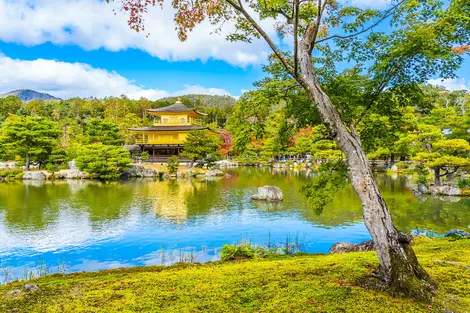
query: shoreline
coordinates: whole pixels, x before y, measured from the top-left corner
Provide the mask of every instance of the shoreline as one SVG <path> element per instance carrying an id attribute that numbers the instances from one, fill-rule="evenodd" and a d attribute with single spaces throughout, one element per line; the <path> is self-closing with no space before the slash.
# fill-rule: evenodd
<path id="1" fill-rule="evenodd" d="M 385 290 L 378 288 L 372 274 L 378 266 L 376 252 L 357 252 L 322 255 L 309 254 L 280 256 L 246 260 L 223 261 L 201 264 L 187 264 L 181 263 L 171 266 L 149 266 L 67 274 L 56 274 L 29 281 L 28 285 L 38 287 L 33 291 L 25 291 L 25 282 L 16 282 L 0 286 L 0 297 L 4 301 L 3 308 L 7 312 L 79 312 L 91 310 L 95 312 L 162 312 L 238 312 L 242 311 L 287 312 L 319 311 L 324 312 L 374 312 L 387 305 L 388 312 L 441 312 L 445 310 L 452 312 L 464 312 L 470 305 L 470 285 L 468 281 L 470 258 L 470 239 L 435 238 L 419 237 L 412 243 L 421 263 L 440 286 L 439 293 L 433 301 L 424 303 L 407 298 L 394 298 Z"/>

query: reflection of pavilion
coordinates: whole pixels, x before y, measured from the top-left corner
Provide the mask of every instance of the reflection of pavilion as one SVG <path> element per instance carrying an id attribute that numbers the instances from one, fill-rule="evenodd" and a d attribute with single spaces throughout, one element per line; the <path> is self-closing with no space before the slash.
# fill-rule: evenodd
<path id="1" fill-rule="evenodd" d="M 149 186 L 149 192 L 155 199 L 155 211 L 160 217 L 179 222 L 181 222 L 187 219 L 189 214 L 188 211 L 187 200 L 192 197 L 196 189 L 197 182 L 169 180 L 167 181 L 154 183 Z"/>

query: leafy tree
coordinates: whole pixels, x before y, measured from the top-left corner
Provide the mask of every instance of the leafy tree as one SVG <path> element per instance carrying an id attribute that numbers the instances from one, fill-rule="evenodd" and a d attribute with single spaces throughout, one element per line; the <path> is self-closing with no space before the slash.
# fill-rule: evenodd
<path id="1" fill-rule="evenodd" d="M 104 120 L 94 118 L 89 121 L 86 125 L 86 129 L 87 143 L 90 144 L 97 143 L 101 143 L 104 145 L 112 145 L 119 146 L 124 144 L 124 136 L 119 133 L 119 129 L 114 123 Z"/>
<path id="2" fill-rule="evenodd" d="M 186 40 L 189 32 L 206 19 L 217 25 L 227 21 L 235 25 L 235 31 L 227 36 L 229 40 L 240 40 L 249 42 L 254 38 L 264 39 L 285 71 L 308 95 L 313 107 L 346 157 L 353 187 L 363 203 L 364 219 L 374 241 L 382 268 L 382 278 L 396 291 L 427 299 L 433 288 L 428 275 L 419 264 L 410 245 L 410 239 L 396 229 L 384 200 L 375 182 L 354 123 L 347 114 L 361 111 L 348 101 L 334 105 L 328 94 L 332 91 L 324 87 L 336 74 L 336 65 L 345 60 L 357 65 L 357 71 L 365 74 L 367 80 L 360 98 L 366 100 L 362 108 L 366 112 L 378 106 L 376 100 L 390 89 L 425 82 L 430 76 L 452 77 L 462 61 L 461 54 L 468 52 L 467 39 L 470 35 L 467 18 L 470 12 L 470 6 L 467 0 L 453 0 L 447 3 L 430 0 L 403 0 L 393 3 L 386 11 L 365 10 L 350 6 L 343 7 L 335 1 L 319 0 L 313 1 L 285 0 L 259 1 L 250 0 L 194 1 L 184 0 L 174 2 L 176 29 L 181 40 Z M 125 12 L 129 12 L 129 26 L 136 31 L 145 31 L 143 15 L 147 12 L 147 6 L 155 5 L 157 1 L 122 0 Z M 266 18 L 283 19 L 284 23 L 276 23 L 276 35 L 290 34 L 293 39 L 292 45 L 281 45 L 282 48 L 293 47 L 293 51 L 282 51 L 257 20 Z M 370 30 L 382 23 L 389 23 L 388 32 L 375 32 Z"/>
<path id="3" fill-rule="evenodd" d="M 447 139 L 437 141 L 429 145 L 427 152 L 421 152 L 416 155 L 415 160 L 423 162 L 425 166 L 432 168 L 434 172 L 434 186 L 441 186 L 441 177 L 454 173 L 461 168 L 468 168 L 470 165 L 469 152 L 470 154 L 470 145 L 466 140 L 460 139 Z M 441 170 L 445 170 L 443 174 L 441 174 Z"/>
<path id="4" fill-rule="evenodd" d="M 109 180 L 119 178 L 122 172 L 132 167 L 132 161 L 129 155 L 129 151 L 121 147 L 106 145 L 99 143 L 83 146 L 81 147 L 76 158 L 76 165 L 80 170 L 93 175 L 100 179 Z"/>
<path id="5" fill-rule="evenodd" d="M 4 98 L 0 98 L 0 123 L 4 121 L 10 114 L 17 114 L 18 110 L 22 107 L 22 102 L 18 97 L 14 96 L 8 96 Z"/>
<path id="6" fill-rule="evenodd" d="M 179 161 L 178 157 L 175 155 L 171 156 L 173 157 L 168 158 L 166 162 L 167 164 L 167 168 L 169 173 L 172 174 L 176 173 L 178 171 Z"/>
<path id="7" fill-rule="evenodd" d="M 66 168 L 67 162 L 69 160 L 67 156 L 66 150 L 62 148 L 56 147 L 50 154 L 46 162 L 46 169 L 49 171 L 54 172 L 64 168 Z"/>
<path id="8" fill-rule="evenodd" d="M 224 157 L 227 157 L 229 153 L 233 146 L 233 137 L 230 132 L 229 132 L 226 130 L 221 130 L 220 133 L 220 135 L 222 142 L 221 146 L 219 150 L 220 154 Z"/>
<path id="9" fill-rule="evenodd" d="M 192 162 L 205 159 L 209 155 L 216 156 L 221 144 L 219 136 L 210 133 L 206 130 L 197 130 L 189 132 L 185 140 L 184 145 L 184 149 L 181 155 L 184 157 L 191 159 Z"/>
<path id="10" fill-rule="evenodd" d="M 11 115 L 3 124 L 2 134 L 0 138 L 0 143 L 7 155 L 13 156 L 18 155 L 25 157 L 25 169 L 29 171 L 32 161 L 40 165 L 46 161 L 54 147 L 57 145 L 57 140 L 60 133 L 57 128 L 57 124 L 46 118 L 42 117 L 26 117 Z"/>
<path id="11" fill-rule="evenodd" d="M 301 193 L 307 196 L 309 202 L 317 213 L 320 213 L 326 205 L 331 202 L 337 190 L 346 185 L 348 176 L 347 167 L 344 161 L 334 161 L 332 162 L 323 163 L 318 170 L 318 176 L 314 177 L 313 181 L 301 188 Z"/>

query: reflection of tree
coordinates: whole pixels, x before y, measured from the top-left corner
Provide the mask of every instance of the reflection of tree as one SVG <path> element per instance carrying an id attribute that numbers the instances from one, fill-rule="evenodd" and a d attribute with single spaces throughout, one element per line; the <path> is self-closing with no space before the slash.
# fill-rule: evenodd
<path id="1" fill-rule="evenodd" d="M 8 225 L 20 229 L 42 229 L 57 218 L 59 214 L 61 198 L 67 199 L 69 195 L 68 189 L 66 185 L 41 184 L 34 184 L 18 182 L 13 182 L 0 185 L 0 212 L 5 211 L 5 220 Z"/>
<path id="2" fill-rule="evenodd" d="M 337 226 L 362 221 L 362 212 L 360 203 L 352 189 L 348 187 L 336 194 L 332 203 L 326 207 L 322 215 L 317 215 L 309 208 L 306 199 L 298 192 L 309 178 L 301 172 L 294 174 L 287 174 L 267 168 L 242 168 L 229 171 L 232 176 L 221 180 L 209 181 L 194 179 L 161 181 L 133 180 L 125 182 L 103 184 L 99 182 L 81 180 L 66 182 L 60 181 L 37 184 L 17 182 L 0 184 L 0 216 L 4 215 L 7 226 L 18 230 L 31 231 L 46 229 L 47 225 L 56 223 L 62 213 L 69 211 L 75 215 L 84 215 L 87 220 L 91 221 L 91 227 L 101 227 L 105 221 L 124 219 L 132 214 L 145 214 L 154 209 L 159 216 L 178 222 L 205 218 L 207 215 L 220 214 L 227 210 L 261 210 L 269 214 L 276 214 L 280 211 L 298 212 L 305 219 L 316 224 L 327 226 Z M 386 175 L 378 175 L 377 181 L 383 193 L 398 228 L 407 231 L 417 228 L 426 228 L 437 233 L 442 233 L 453 228 L 466 228 L 470 223 L 470 199 L 437 198 L 424 196 L 418 199 L 406 188 L 406 177 L 392 178 Z M 262 185 L 276 185 L 284 192 L 284 202 L 277 204 L 252 202 L 249 197 Z"/>
<path id="3" fill-rule="evenodd" d="M 98 222 L 106 220 L 114 220 L 122 218 L 129 215 L 132 207 L 132 202 L 134 198 L 138 185 L 134 184 L 114 182 L 103 183 L 91 181 L 83 188 L 78 190 L 71 198 L 70 206 L 75 210 L 84 211 L 88 212 L 90 221 L 94 222 Z"/>
<path id="4" fill-rule="evenodd" d="M 29 182 L 18 182 L 2 184 L 0 190 L 0 212 L 5 211 L 5 221 L 12 227 L 24 230 L 37 230 L 44 229 L 47 225 L 55 223 L 61 213 L 61 210 L 68 209 L 72 210 L 79 214 L 88 213 L 90 221 L 98 221 L 121 218 L 128 213 L 133 196 L 133 191 L 137 186 L 133 184 L 121 184 L 117 183 L 105 184 L 93 181 L 58 181 L 36 184 Z"/>

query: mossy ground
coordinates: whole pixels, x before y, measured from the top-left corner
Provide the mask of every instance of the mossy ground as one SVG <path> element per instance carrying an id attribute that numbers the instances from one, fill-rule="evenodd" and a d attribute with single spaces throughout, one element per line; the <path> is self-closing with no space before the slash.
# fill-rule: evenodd
<path id="1" fill-rule="evenodd" d="M 11 292 L 16 287 L 21 288 L 25 282 L 17 282 L 0 286 L 0 311 L 31 312 L 447 312 L 470 312 L 470 239 L 459 240 L 418 238 L 414 245 L 418 259 L 439 286 L 439 291 L 433 302 L 421 302 L 405 298 L 393 298 L 387 292 L 366 288 L 363 283 L 371 280 L 371 274 L 378 266 L 376 252 L 351 253 L 339 255 L 304 255 L 279 257 L 275 258 L 203 264 L 182 264 L 169 267 L 140 267 L 97 272 L 47 276 L 30 282 L 39 286 L 40 291 L 26 294 L 22 292 L 15 295 Z"/>

